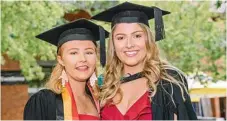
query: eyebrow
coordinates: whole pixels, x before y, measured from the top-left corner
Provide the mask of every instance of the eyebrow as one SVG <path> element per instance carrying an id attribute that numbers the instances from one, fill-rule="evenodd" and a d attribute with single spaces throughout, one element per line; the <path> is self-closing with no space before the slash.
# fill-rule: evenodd
<path id="1" fill-rule="evenodd" d="M 66 51 L 69 51 L 74 49 L 79 50 L 79 48 L 71 48 Z"/>
<path id="2" fill-rule="evenodd" d="M 136 31 L 130 34 L 133 34 L 139 32 L 145 32 L 141 30 L 142 31 Z"/>
<path id="3" fill-rule="evenodd" d="M 89 50 L 90 49 L 94 50 L 94 48 L 92 48 L 88 47 L 90 48 L 85 48 L 85 50 Z M 79 48 L 72 48 L 67 51 L 69 51 L 74 49 L 79 50 Z"/>
<path id="4" fill-rule="evenodd" d="M 87 48 L 84 50 L 89 50 L 90 49 L 94 50 L 94 48 Z"/>
<path id="5" fill-rule="evenodd" d="M 137 31 L 135 31 L 130 34 L 133 34 L 139 32 L 145 32 L 141 30 Z M 119 33 L 114 36 L 121 35 L 126 35 L 123 33 Z"/>

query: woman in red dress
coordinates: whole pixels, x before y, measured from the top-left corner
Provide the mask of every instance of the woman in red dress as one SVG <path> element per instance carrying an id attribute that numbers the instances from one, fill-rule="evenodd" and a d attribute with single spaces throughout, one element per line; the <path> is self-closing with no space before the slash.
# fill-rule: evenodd
<path id="1" fill-rule="evenodd" d="M 101 27 L 85 19 L 79 19 L 79 20 L 60 26 L 45 32 L 37 36 L 38 38 L 57 46 L 57 62 L 56 66 L 53 70 L 50 78 L 47 83 L 47 89 L 44 89 L 31 96 L 26 105 L 24 111 L 24 119 L 27 120 L 100 120 L 99 111 L 100 111 L 98 102 L 94 95 L 94 84 L 96 79 L 95 74 L 97 55 L 97 47 L 96 40 L 105 41 L 105 37 L 108 36 L 108 32 Z"/>
<path id="2" fill-rule="evenodd" d="M 170 12 L 162 10 L 156 7 L 148 7 L 127 2 L 121 4 L 106 10 L 92 17 L 93 19 L 110 22 L 112 28 L 110 36 L 110 40 L 108 46 L 108 52 L 106 69 L 105 70 L 103 83 L 101 87 L 100 97 L 101 111 L 101 117 L 105 120 L 172 120 L 176 119 L 181 120 L 197 119 L 190 100 L 187 89 L 187 82 L 180 70 L 172 66 L 160 58 L 159 51 L 155 41 L 158 41 L 164 38 L 164 28 L 162 16 L 170 13 Z M 149 26 L 148 20 L 153 18 L 155 19 L 155 38 L 153 38 Z"/>

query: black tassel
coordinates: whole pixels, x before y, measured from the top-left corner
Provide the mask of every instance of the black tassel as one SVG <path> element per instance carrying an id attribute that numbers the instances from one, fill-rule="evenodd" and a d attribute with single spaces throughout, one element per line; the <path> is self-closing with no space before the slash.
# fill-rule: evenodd
<path id="1" fill-rule="evenodd" d="M 106 57 L 105 42 L 105 32 L 103 27 L 99 26 L 99 32 L 100 36 L 99 34 L 100 42 L 100 62 L 103 68 L 105 66 L 106 62 Z"/>
<path id="2" fill-rule="evenodd" d="M 154 6 L 154 11 L 155 25 L 155 40 L 157 41 L 161 40 L 165 38 L 165 34 L 164 25 L 163 23 L 162 12 L 159 8 L 155 7 Z"/>

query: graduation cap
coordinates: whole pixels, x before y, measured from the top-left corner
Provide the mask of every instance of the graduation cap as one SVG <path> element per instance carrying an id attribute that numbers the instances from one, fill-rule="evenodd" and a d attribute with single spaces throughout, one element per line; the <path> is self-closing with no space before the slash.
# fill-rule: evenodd
<path id="1" fill-rule="evenodd" d="M 116 6 L 106 10 L 92 17 L 92 19 L 108 22 L 111 22 L 111 27 L 118 23 L 142 23 L 148 26 L 149 26 L 148 20 L 154 18 L 155 20 L 155 40 L 157 41 L 163 39 L 164 39 L 165 34 L 164 30 L 164 26 L 162 16 L 168 14 L 170 14 L 170 12 L 159 9 L 161 8 L 155 7 L 149 7 L 131 3 L 127 2 L 125 2 Z"/>
<path id="2" fill-rule="evenodd" d="M 104 68 L 106 62 L 105 43 L 105 38 L 107 38 L 109 34 L 104 28 L 100 26 L 93 23 L 86 19 L 79 19 L 77 20 L 72 22 L 59 26 L 40 34 L 36 36 L 38 38 L 54 45 L 57 46 L 58 49 L 57 50 L 65 43 L 69 41 L 76 40 L 91 40 L 96 46 L 96 41 L 99 41 L 100 39 L 100 58 L 101 64 Z"/>

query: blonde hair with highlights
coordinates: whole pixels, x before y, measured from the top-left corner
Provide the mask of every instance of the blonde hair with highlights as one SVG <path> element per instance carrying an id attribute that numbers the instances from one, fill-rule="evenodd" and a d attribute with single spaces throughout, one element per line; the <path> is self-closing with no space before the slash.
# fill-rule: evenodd
<path id="1" fill-rule="evenodd" d="M 177 80 L 171 76 L 167 73 L 166 69 L 173 70 L 174 70 L 179 73 L 180 77 L 183 81 L 183 76 L 181 76 L 183 74 L 180 70 L 173 66 L 172 66 L 167 62 L 160 59 L 159 50 L 152 36 L 152 34 L 149 27 L 148 26 L 144 24 L 138 23 L 143 30 L 147 35 L 146 47 L 147 51 L 144 61 L 143 74 L 148 81 L 148 84 L 149 88 L 153 91 L 151 96 L 150 94 L 150 100 L 155 94 L 157 90 L 157 84 L 159 84 L 154 82 L 161 80 L 165 80 L 172 83 L 169 84 L 175 84 L 180 87 L 182 94 L 183 99 L 185 100 L 184 95 L 184 89 L 187 93 L 187 89 L 184 85 L 184 81 L 182 82 Z M 108 45 L 107 58 L 107 62 L 104 74 L 104 82 L 102 86 L 101 87 L 101 91 L 99 96 L 100 100 L 100 103 L 101 107 L 110 102 L 112 102 L 112 99 L 118 94 L 120 94 L 120 99 L 118 103 L 121 101 L 123 95 L 121 90 L 120 87 L 120 78 L 122 77 L 123 73 L 123 64 L 118 58 L 114 49 L 113 38 L 113 30 L 114 32 L 116 26 L 114 26 L 112 30 L 110 35 L 110 39 Z M 173 92 L 172 90 L 171 96 L 172 97 L 173 93 Z M 175 104 L 173 100 L 173 98 L 172 98 L 172 102 Z"/>
<path id="2" fill-rule="evenodd" d="M 59 79 L 61 75 L 64 68 L 64 67 L 57 62 L 56 66 L 54 67 L 50 77 L 45 86 L 46 88 L 51 90 L 52 91 L 57 94 L 60 94 L 62 89 L 61 83 L 62 85 L 61 79 Z"/>

